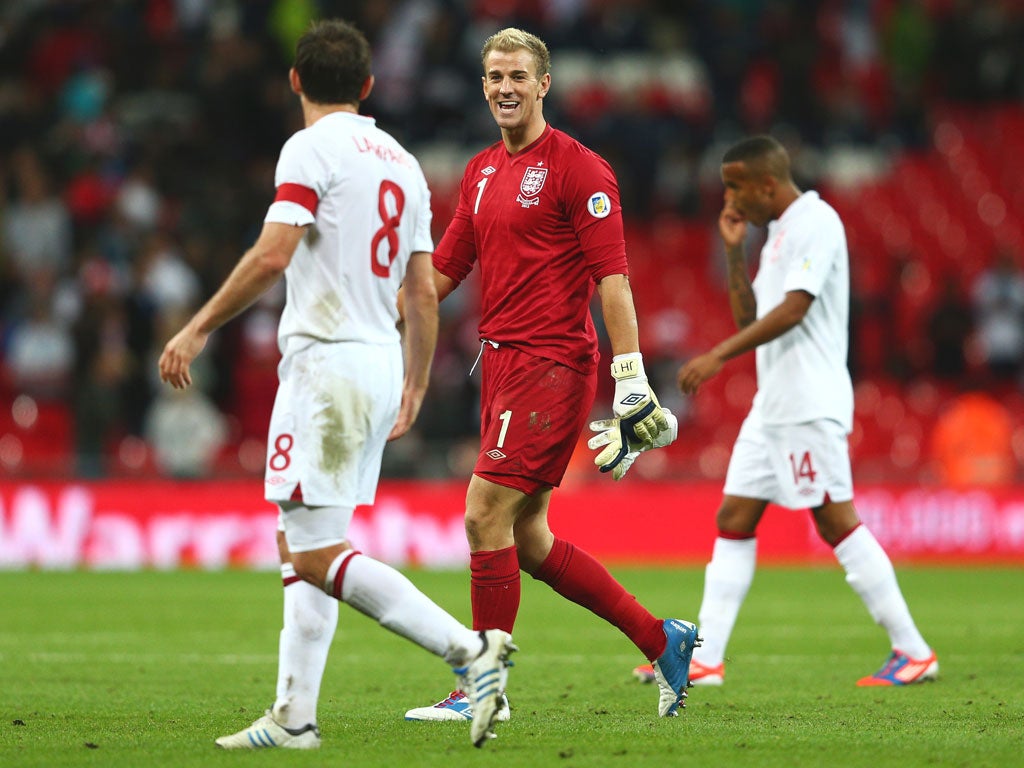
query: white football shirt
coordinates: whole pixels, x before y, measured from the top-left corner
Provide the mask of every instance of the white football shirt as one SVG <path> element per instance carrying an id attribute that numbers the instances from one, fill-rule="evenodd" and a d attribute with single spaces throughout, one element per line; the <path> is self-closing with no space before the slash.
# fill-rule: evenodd
<path id="1" fill-rule="evenodd" d="M 807 191 L 792 203 L 778 220 L 770 222 L 753 286 L 760 318 L 779 305 L 788 291 L 803 290 L 816 297 L 801 323 L 778 338 L 756 348 L 758 390 L 753 405 L 766 425 L 797 424 L 819 419 L 831 419 L 840 423 L 848 432 L 852 430 L 853 406 L 852 386 L 847 364 L 849 321 L 849 268 L 845 232 L 838 214 L 813 191 Z"/>
<path id="2" fill-rule="evenodd" d="M 310 227 L 286 271 L 286 301 L 277 336 L 283 354 L 292 338 L 303 345 L 309 341 L 387 343 L 398 341 L 396 297 L 412 252 L 432 252 L 430 194 L 418 161 L 391 136 L 377 127 L 373 118 L 352 113 L 336 111 L 295 134 L 283 145 L 275 173 L 276 196 L 264 221 Z"/>

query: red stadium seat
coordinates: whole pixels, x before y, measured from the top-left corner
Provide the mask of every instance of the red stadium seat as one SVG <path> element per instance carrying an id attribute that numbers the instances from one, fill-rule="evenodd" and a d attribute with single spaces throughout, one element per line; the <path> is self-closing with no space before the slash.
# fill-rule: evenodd
<path id="1" fill-rule="evenodd" d="M 30 475 L 70 476 L 74 470 L 74 427 L 73 414 L 69 405 L 58 401 L 42 401 L 23 395 L 19 395 L 10 400 L 3 409 L 3 415 L 0 419 L 0 460 L 10 471 Z"/>

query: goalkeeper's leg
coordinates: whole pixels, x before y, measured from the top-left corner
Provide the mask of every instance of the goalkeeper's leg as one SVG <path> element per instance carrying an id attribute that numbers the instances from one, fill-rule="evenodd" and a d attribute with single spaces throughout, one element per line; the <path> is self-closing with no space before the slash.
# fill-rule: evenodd
<path id="1" fill-rule="evenodd" d="M 661 620 L 655 617 L 617 582 L 603 566 L 586 552 L 563 540 L 554 539 L 549 553 L 533 576 L 547 583 L 560 594 L 607 620 L 627 635 L 652 663 L 659 690 L 658 712 L 661 717 L 676 716 L 685 703 L 692 653 L 702 642 L 695 624 L 675 619 Z"/>
<path id="2" fill-rule="evenodd" d="M 657 659 L 665 650 L 666 638 L 663 628 L 663 621 L 652 614 L 611 575 L 603 565 L 585 551 L 564 540 L 555 538 L 547 556 L 539 566 L 531 572 L 532 577 L 549 585 L 560 595 L 586 608 L 618 628 L 632 641 L 649 660 Z"/>
<path id="3" fill-rule="evenodd" d="M 471 593 L 473 628 L 480 631 L 492 626 L 511 634 L 518 613 L 521 587 L 520 563 L 513 533 L 514 522 L 521 515 L 538 510 L 545 511 L 550 488 L 538 487 L 510 487 L 474 473 L 467 492 L 466 529 L 470 549 Z M 411 709 L 405 715 L 407 720 L 475 720 L 477 714 L 462 691 L 455 690 L 435 704 Z M 496 722 L 509 720 L 510 716 L 507 700 L 503 699 L 503 705 L 493 714 Z M 522 485 L 521 479 L 502 477 L 505 481 Z"/>
<path id="4" fill-rule="evenodd" d="M 516 488 L 502 485 L 475 474 L 471 479 L 467 493 L 466 528 L 470 549 L 471 597 L 473 628 L 477 630 L 496 627 L 512 633 L 520 604 L 521 588 L 520 562 L 514 532 L 515 521 L 522 515 L 532 516 L 534 509 L 546 510 L 551 488 L 539 490 L 531 496 Z"/>

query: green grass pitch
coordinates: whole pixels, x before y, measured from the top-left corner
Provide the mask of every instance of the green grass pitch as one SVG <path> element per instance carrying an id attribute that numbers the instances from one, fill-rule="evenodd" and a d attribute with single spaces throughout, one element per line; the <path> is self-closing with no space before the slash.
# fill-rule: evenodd
<path id="1" fill-rule="evenodd" d="M 888 652 L 886 638 L 845 583 L 839 568 L 765 568 L 759 570 L 730 644 L 725 687 L 691 689 L 688 707 L 678 719 L 658 719 L 655 688 L 634 683 L 629 672 L 641 659 L 621 633 L 527 577 L 515 636 L 520 648 L 508 688 L 514 716 L 481 751 L 471 747 L 465 723 L 409 723 L 403 711 L 444 697 L 454 680 L 443 662 L 343 606 L 319 704 L 323 746 L 319 752 L 228 753 L 214 748 L 214 737 L 241 729 L 273 701 L 281 607 L 279 579 L 274 572 L 0 572 L 0 767 L 120 766 L 478 766 L 545 768 L 719 766 L 996 767 L 1024 765 L 1024 569 L 898 568 L 901 584 L 919 626 L 940 655 L 941 679 L 936 683 L 900 689 L 857 689 L 854 680 L 878 667 Z M 614 569 L 615 574 L 657 614 L 696 619 L 703 569 Z M 468 618 L 468 573 L 412 571 L 412 580 L 463 621 Z"/>

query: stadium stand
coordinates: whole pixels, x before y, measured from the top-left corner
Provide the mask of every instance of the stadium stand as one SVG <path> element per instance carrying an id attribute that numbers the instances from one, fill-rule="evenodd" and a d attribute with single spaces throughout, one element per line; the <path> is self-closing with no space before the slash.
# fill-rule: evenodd
<path id="1" fill-rule="evenodd" d="M 611 160 L 621 181 L 631 267 L 645 349 L 664 401 L 681 414 L 681 438 L 660 460 L 639 463 L 635 475 L 649 479 L 722 477 L 731 444 L 754 389 L 752 359 L 736 360 L 691 401 L 674 393 L 674 371 L 686 357 L 724 337 L 731 327 L 714 224 L 721 198 L 717 163 L 723 147 L 743 133 L 772 131 L 790 147 L 802 186 L 818 188 L 846 222 L 854 286 L 850 365 L 856 385 L 857 422 L 851 440 L 855 471 L 861 479 L 932 481 L 937 476 L 929 445 L 937 421 L 961 392 L 981 388 L 994 393 L 1010 413 L 1018 481 L 1024 464 L 1024 372 L 1019 364 L 992 368 L 978 320 L 978 283 L 999 258 L 1024 271 L 1024 11 L 1018 2 L 901 2 L 721 3 L 669 0 L 633 4 L 506 2 L 201 2 L 40 2 L 4 3 L 0 23 L 0 473 L 13 476 L 149 476 L 159 471 L 145 437 L 146 417 L 159 387 L 153 371 L 166 328 L 214 289 L 248 243 L 272 192 L 273 164 L 282 139 L 298 127 L 284 75 L 294 40 L 311 13 L 354 17 L 374 43 L 378 86 L 365 108 L 418 155 L 432 185 L 436 236 L 452 214 L 463 164 L 475 150 L 494 140 L 475 77 L 480 29 L 525 25 L 547 39 L 555 57 L 548 117 Z M 202 386 L 226 417 L 227 438 L 209 472 L 220 476 L 259 473 L 262 435 L 273 394 L 276 354 L 267 334 L 279 306 L 272 298 L 218 336 Z M 460 458 L 477 433 L 472 409 L 449 404 L 474 398 L 475 382 L 464 380 L 476 351 L 473 302 L 442 304 L 443 333 L 432 391 L 411 444 L 424 454 L 417 462 L 399 450 L 386 462 L 385 475 L 439 477 L 464 472 Z M 49 316 L 75 343 L 66 388 L 38 394 L 18 382 L 14 344 L 32 315 L 34 288 L 43 285 Z"/>

